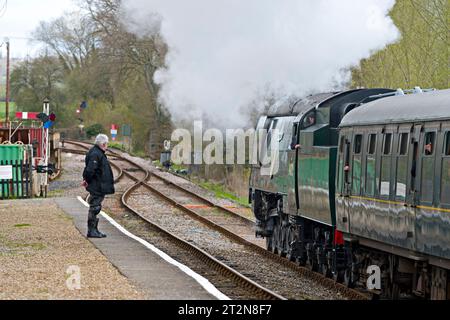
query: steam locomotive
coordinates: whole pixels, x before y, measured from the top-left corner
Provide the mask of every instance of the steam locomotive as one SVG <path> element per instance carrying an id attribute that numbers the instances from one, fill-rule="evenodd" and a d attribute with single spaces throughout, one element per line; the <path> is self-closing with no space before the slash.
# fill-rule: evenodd
<path id="1" fill-rule="evenodd" d="M 367 288 L 373 266 L 379 267 L 380 287 L 370 287 L 372 293 L 379 297 L 394 299 L 409 297 L 429 299 L 450 299 L 450 90 L 424 90 L 417 88 L 411 91 L 383 89 L 361 89 L 312 95 L 302 99 L 288 98 L 276 104 L 258 122 L 257 129 L 266 132 L 266 137 L 258 143 L 262 153 L 278 161 L 278 165 L 267 168 L 260 162 L 253 166 L 250 181 L 250 197 L 257 224 L 256 236 L 266 238 L 267 249 L 348 286 Z M 271 148 L 274 143 L 279 144 L 277 149 Z"/>

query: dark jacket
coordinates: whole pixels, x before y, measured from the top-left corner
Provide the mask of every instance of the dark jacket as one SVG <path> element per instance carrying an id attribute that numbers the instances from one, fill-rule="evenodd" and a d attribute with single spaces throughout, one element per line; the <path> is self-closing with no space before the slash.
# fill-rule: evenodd
<path id="1" fill-rule="evenodd" d="M 86 166 L 83 173 L 83 178 L 88 184 L 87 191 L 94 195 L 98 195 L 101 196 L 113 194 L 115 193 L 113 173 L 111 167 L 104 151 L 98 146 L 95 146 L 87 153 L 85 162 Z"/>

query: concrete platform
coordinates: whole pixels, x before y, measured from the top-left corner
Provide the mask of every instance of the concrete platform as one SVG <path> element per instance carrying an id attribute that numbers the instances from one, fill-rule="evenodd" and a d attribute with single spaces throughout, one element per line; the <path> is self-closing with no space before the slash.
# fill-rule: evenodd
<path id="1" fill-rule="evenodd" d="M 99 225 L 99 229 L 109 236 L 104 239 L 89 239 L 109 260 L 119 271 L 138 287 L 148 293 L 150 297 L 156 300 L 215 300 L 216 298 L 209 293 L 193 278 L 189 276 L 174 265 L 170 264 L 164 260 L 158 255 L 140 243 L 127 236 L 110 223 L 103 218 L 99 216 L 100 220 Z M 59 207 L 74 219 L 74 223 L 77 229 L 85 236 L 87 232 L 87 214 L 88 210 L 78 199 L 72 198 L 60 198 L 54 200 Z"/>

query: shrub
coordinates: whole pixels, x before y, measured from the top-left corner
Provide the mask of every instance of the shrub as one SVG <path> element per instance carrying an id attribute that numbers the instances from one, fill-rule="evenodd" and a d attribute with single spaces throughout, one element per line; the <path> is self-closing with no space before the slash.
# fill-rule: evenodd
<path id="1" fill-rule="evenodd" d="M 102 125 L 97 123 L 91 126 L 86 129 L 86 133 L 88 137 L 89 138 L 97 136 L 97 135 L 105 132 L 103 127 Z"/>

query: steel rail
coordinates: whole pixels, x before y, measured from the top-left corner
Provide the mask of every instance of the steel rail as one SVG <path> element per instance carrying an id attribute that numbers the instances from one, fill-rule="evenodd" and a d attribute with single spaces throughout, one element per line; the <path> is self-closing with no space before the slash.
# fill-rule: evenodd
<path id="1" fill-rule="evenodd" d="M 298 265 L 257 245 L 247 240 L 216 223 L 202 216 L 195 211 L 179 203 L 175 200 L 156 189 L 147 183 L 143 182 L 140 184 L 167 202 L 186 213 L 192 218 L 219 232 L 231 240 L 248 247 L 255 252 L 279 263 L 304 276 L 308 277 L 330 289 L 338 292 L 349 298 L 356 300 L 367 300 L 369 297 L 358 291 L 349 288 L 344 285 L 337 282 L 320 274 Z"/>
<path id="2" fill-rule="evenodd" d="M 137 164 L 131 163 L 145 173 L 146 171 L 146 176 L 143 181 L 135 177 L 131 174 L 125 171 L 112 161 L 111 160 L 110 164 L 120 171 L 119 177 L 115 180 L 118 181 L 125 176 L 126 176 L 136 182 L 136 183 L 125 191 L 121 198 L 121 203 L 131 212 L 160 232 L 174 241 L 178 246 L 192 254 L 198 259 L 225 277 L 231 279 L 237 284 L 254 294 L 258 298 L 266 300 L 287 300 L 286 298 L 262 286 L 223 263 L 218 260 L 214 257 L 196 246 L 184 240 L 143 216 L 140 212 L 129 205 L 127 200 L 132 193 L 143 185 L 145 186 L 145 180 L 147 180 L 149 175 L 147 170 Z M 64 148 L 62 151 L 67 152 L 77 151 L 81 154 L 85 154 L 82 151 Z M 85 149 L 87 148 L 80 144 L 77 145 Z"/>
<path id="3" fill-rule="evenodd" d="M 223 206 L 217 204 L 203 196 L 196 193 L 179 185 L 174 183 L 166 178 L 154 172 L 149 172 L 148 170 L 149 177 L 150 175 L 158 179 L 168 185 L 188 194 L 191 196 L 213 208 L 218 209 L 225 212 L 229 215 L 231 215 L 237 218 L 242 222 L 248 225 L 254 226 L 255 222 L 252 220 L 237 213 L 230 209 Z M 112 150 L 108 150 L 110 154 L 114 156 L 119 157 L 124 160 L 133 165 L 137 165 L 134 162 L 122 156 L 118 153 Z M 70 143 L 74 142 L 81 145 L 81 143 L 69 140 L 69 141 L 65 140 Z M 147 177 L 146 181 L 149 179 Z"/>
<path id="4" fill-rule="evenodd" d="M 162 233 L 168 236 L 184 249 L 191 253 L 200 260 L 224 276 L 233 279 L 234 281 L 253 293 L 258 297 L 267 300 L 287 300 L 287 299 L 268 289 L 263 287 L 225 264 L 221 262 L 214 257 L 198 247 L 184 240 L 143 216 L 140 212 L 128 204 L 128 198 L 136 189 L 140 188 L 143 183 L 139 182 L 124 193 L 122 197 L 122 202 L 125 207 Z"/>
<path id="5" fill-rule="evenodd" d="M 248 225 L 253 226 L 255 225 L 255 221 L 254 221 L 235 212 L 230 209 L 223 206 L 217 204 L 203 196 L 181 186 L 154 172 L 151 172 L 152 177 L 154 177 L 162 181 L 167 185 L 177 189 L 188 194 L 198 200 L 208 205 L 209 207 L 223 211 L 232 216 L 238 219 L 242 222 Z"/>
<path id="6" fill-rule="evenodd" d="M 253 251 L 258 253 L 281 264 L 302 275 L 309 278 L 322 285 L 343 295 L 348 298 L 355 300 L 369 300 L 371 297 L 364 293 L 348 287 L 309 269 L 301 266 L 269 251 L 245 239 L 225 228 L 202 216 L 185 205 L 179 203 L 167 195 L 156 189 L 145 181 L 149 179 L 140 180 L 136 178 L 132 178 L 128 172 L 123 172 L 129 177 L 137 182 L 130 190 L 135 190 L 142 186 L 170 204 L 186 213 L 192 218 L 219 232 L 231 240 L 239 243 L 242 245 L 250 247 Z M 116 157 L 126 161 L 140 169 L 147 172 L 147 178 L 151 174 L 140 165 L 114 152 L 110 152 Z M 122 198 L 125 206 L 128 208 L 125 204 L 132 192 L 125 192 Z M 75 143 L 86 148 L 82 143 L 77 142 Z M 176 184 L 170 183 L 170 184 L 180 189 Z M 142 215 L 138 214 L 140 217 L 148 222 Z M 130 209 L 134 214 L 135 210 Z M 185 190 L 183 187 L 181 190 Z"/>

